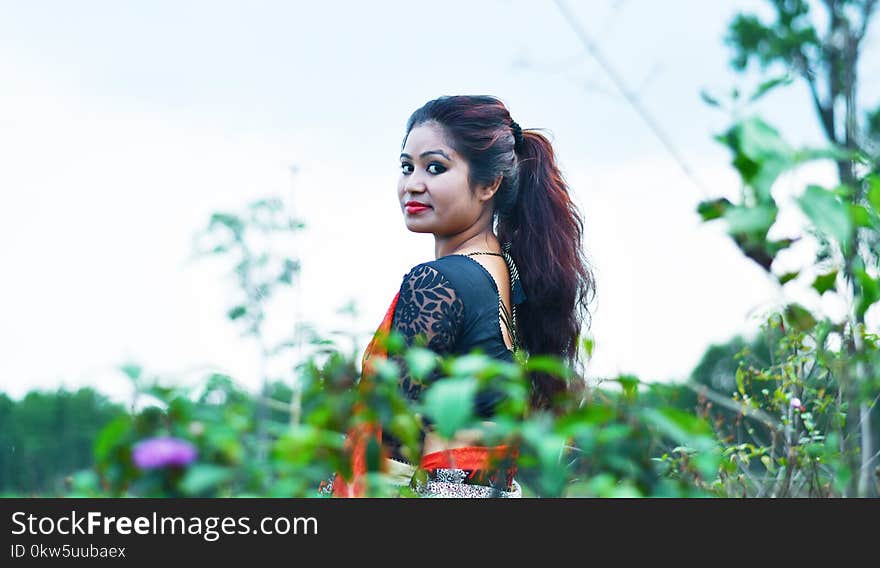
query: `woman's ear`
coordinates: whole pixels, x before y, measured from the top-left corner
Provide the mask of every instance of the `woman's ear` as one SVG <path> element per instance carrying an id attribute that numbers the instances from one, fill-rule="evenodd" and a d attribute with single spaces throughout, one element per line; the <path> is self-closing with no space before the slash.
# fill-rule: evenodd
<path id="1" fill-rule="evenodd" d="M 486 186 L 478 186 L 477 195 L 480 202 L 486 202 L 492 199 L 492 198 L 499 188 L 502 180 L 503 176 L 499 175 L 492 183 Z"/>

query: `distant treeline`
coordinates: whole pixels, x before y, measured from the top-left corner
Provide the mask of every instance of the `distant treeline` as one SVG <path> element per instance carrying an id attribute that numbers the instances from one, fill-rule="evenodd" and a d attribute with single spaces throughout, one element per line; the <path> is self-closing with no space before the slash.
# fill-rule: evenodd
<path id="1" fill-rule="evenodd" d="M 31 392 L 17 401 L 0 392 L 0 495 L 55 495 L 63 492 L 65 488 L 64 477 L 75 471 L 90 467 L 94 464 L 93 445 L 98 433 L 108 422 L 125 413 L 125 409 L 91 388 L 82 388 L 76 391 Z"/>

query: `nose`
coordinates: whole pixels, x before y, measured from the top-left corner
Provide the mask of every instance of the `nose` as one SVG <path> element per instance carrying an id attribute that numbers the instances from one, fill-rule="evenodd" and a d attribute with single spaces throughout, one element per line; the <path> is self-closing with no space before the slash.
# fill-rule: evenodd
<path id="1" fill-rule="evenodd" d="M 420 194 L 426 191 L 425 183 L 417 180 L 409 179 L 404 187 L 404 195 L 411 195 Z"/>

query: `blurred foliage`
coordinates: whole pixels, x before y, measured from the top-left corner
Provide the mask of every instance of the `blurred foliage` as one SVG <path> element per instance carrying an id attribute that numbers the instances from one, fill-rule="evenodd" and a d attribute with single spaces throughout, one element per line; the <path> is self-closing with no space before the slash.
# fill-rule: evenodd
<path id="1" fill-rule="evenodd" d="M 773 16 L 769 21 L 751 13 L 741 13 L 733 19 L 725 39 L 735 54 L 730 62 L 735 70 L 745 73 L 753 62 L 765 73 L 773 73 L 749 102 L 780 86 L 791 84 L 796 77 L 807 86 L 819 125 L 834 155 L 841 184 L 856 193 L 851 203 L 856 207 L 864 200 L 865 172 L 878 174 L 880 159 L 880 103 L 874 102 L 872 108 L 860 108 L 858 95 L 860 58 L 866 36 L 878 5 L 875 0 L 767 0 Z M 859 238 L 864 243 L 863 259 L 875 266 L 880 262 L 880 239 L 874 232 L 866 231 Z M 848 230 L 844 223 L 834 223 L 840 231 Z M 828 214 L 836 215 L 832 208 Z"/>
<path id="2" fill-rule="evenodd" d="M 692 405 L 695 397 L 679 388 L 662 385 L 642 385 L 635 377 L 623 376 L 609 382 L 619 388 L 594 389 L 583 403 L 558 416 L 526 410 L 525 362 L 502 363 L 479 353 L 439 359 L 445 376 L 430 385 L 420 403 L 408 404 L 397 389 L 399 369 L 389 362 L 367 389 L 358 385 L 354 361 L 329 347 L 322 364 L 311 361 L 302 366 L 303 422 L 294 426 L 285 420 L 291 392 L 280 385 L 269 403 L 276 413 L 270 423 L 271 449 L 266 459 L 257 459 L 251 398 L 224 375 L 210 375 L 199 392 L 152 385 L 143 391 L 155 402 L 133 415 L 122 415 L 104 429 L 95 443 L 96 468 L 77 473 L 73 494 L 99 496 L 284 496 L 317 497 L 319 484 L 337 471 L 345 473 L 349 465 L 342 449 L 343 433 L 361 420 L 377 420 L 403 442 L 409 455 L 418 456 L 418 428 L 425 416 L 445 438 L 463 428 L 482 429 L 487 443 L 513 443 L 520 449 L 517 477 L 526 495 L 546 497 L 697 496 L 709 495 L 695 480 L 706 480 L 717 468 L 722 457 L 708 422 L 677 405 Z M 131 450 L 137 441 L 158 436 L 170 436 L 191 441 L 198 449 L 198 460 L 189 466 L 140 470 L 132 463 Z M 488 428 L 469 411 L 480 384 L 490 381 L 509 396 Z M 400 489 L 388 484 L 379 471 L 379 461 L 371 463 L 370 496 L 401 496 Z M 400 336 L 389 336 L 390 350 L 415 363 L 426 354 L 422 347 L 405 347 Z M 668 475 L 669 466 L 658 456 L 687 455 L 687 463 L 678 461 L 674 478 Z M 366 412 L 354 412 L 358 403 L 365 403 Z"/>
<path id="3" fill-rule="evenodd" d="M 743 185 L 739 199 L 707 199 L 696 208 L 705 222 L 723 221 L 738 248 L 783 286 L 796 282 L 809 285 L 818 295 L 835 294 L 847 305 L 846 317 L 838 322 L 789 300 L 766 316 L 760 336 L 768 348 L 743 345 L 732 358 L 738 362 L 732 375 L 730 363 L 704 360 L 694 378 L 702 378 L 703 416 L 711 417 L 720 441 L 725 444 L 723 467 L 713 489 L 722 494 L 750 496 L 877 496 L 880 492 L 880 470 L 876 445 L 879 422 L 875 406 L 880 394 L 880 355 L 876 335 L 867 332 L 866 317 L 880 299 L 878 256 L 880 252 L 880 210 L 878 166 L 872 111 L 860 122 L 855 94 L 860 44 L 877 4 L 871 0 L 840 0 L 817 3 L 800 0 L 770 0 L 776 20 L 767 24 L 753 14 L 740 14 L 733 20 L 727 40 L 735 52 L 733 68 L 745 72 L 750 61 L 757 61 L 764 71 L 781 64 L 789 74 L 765 81 L 743 106 L 738 90 L 731 94 L 732 126 L 716 139 L 728 148 Z M 829 147 L 794 149 L 770 123 L 743 110 L 774 89 L 790 84 L 794 75 L 808 85 L 816 112 Z M 810 160 L 830 160 L 836 164 L 840 180 L 836 187 L 809 185 L 789 203 L 778 204 L 770 190 L 780 175 Z M 803 238 L 812 238 L 819 244 L 813 261 L 793 272 L 778 273 L 773 267 L 778 255 Z M 799 234 L 770 240 L 780 207 L 796 207 L 806 222 Z M 820 7 L 826 12 L 825 31 L 821 33 L 813 13 Z M 722 373 L 706 375 L 706 371 L 720 363 Z M 733 396 L 728 398 L 731 376 L 736 381 Z M 715 97 L 706 96 L 708 103 L 722 107 Z"/>
<path id="4" fill-rule="evenodd" d="M 772 314 L 766 319 L 757 338 L 749 344 L 738 338 L 723 346 L 712 346 L 692 377 L 697 383 L 715 388 L 694 390 L 701 395 L 700 415 L 708 418 L 725 448 L 724 467 L 716 483 L 716 490 L 722 495 L 820 497 L 844 496 L 853 474 L 846 459 L 847 450 L 841 443 L 847 418 L 845 403 L 841 403 L 840 370 L 848 363 L 846 352 L 834 347 L 840 344 L 839 332 L 827 322 L 816 323 L 807 330 L 801 330 L 780 314 Z M 865 335 L 868 357 L 877 357 L 877 335 Z M 870 435 L 875 439 L 880 433 L 880 421 L 874 419 Z M 876 392 L 880 385 L 876 383 L 868 389 Z M 774 350 L 768 354 L 766 346 Z"/>

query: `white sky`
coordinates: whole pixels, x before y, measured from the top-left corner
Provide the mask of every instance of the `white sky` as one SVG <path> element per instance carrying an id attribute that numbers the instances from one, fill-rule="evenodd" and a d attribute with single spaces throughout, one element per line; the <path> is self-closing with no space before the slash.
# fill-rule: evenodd
<path id="1" fill-rule="evenodd" d="M 236 290 L 219 262 L 187 263 L 192 236 L 216 210 L 238 210 L 257 197 L 284 194 L 309 227 L 288 248 L 303 261 L 301 289 L 273 307 L 269 322 L 273 333 L 286 334 L 297 321 L 308 321 L 324 332 L 347 326 L 335 311 L 352 299 L 361 310 L 356 327 L 364 339 L 377 326 L 404 274 L 416 263 L 433 258 L 433 238 L 407 232 L 396 202 L 397 156 L 409 114 L 428 100 L 444 94 L 492 94 L 504 100 L 521 126 L 550 129 L 563 171 L 585 216 L 587 249 L 598 278 L 592 333 L 598 345 L 588 373 L 595 378 L 631 372 L 646 380 L 684 379 L 709 344 L 756 327 L 752 315 L 782 299 L 782 291 L 738 251 L 719 226 L 702 224 L 694 210 L 702 195 L 579 43 L 552 1 L 410 2 L 0 2 L 0 303 L 0 390 L 18 397 L 30 389 L 93 385 L 115 397 L 126 397 L 130 386 L 115 367 L 131 359 L 170 381 L 191 379 L 207 368 L 228 372 L 249 388 L 258 385 L 257 352 L 224 317 Z M 672 0 L 668 2 L 596 0 L 570 3 L 586 30 L 656 118 L 710 194 L 736 196 L 739 188 L 726 150 L 711 139 L 729 124 L 729 117 L 699 101 L 701 87 L 722 93 L 744 82 L 727 67 L 730 54 L 721 39 L 734 11 L 764 6 L 758 1 Z M 798 85 L 768 96 L 758 109 L 796 145 L 822 140 L 805 90 Z M 833 170 L 819 165 L 785 177 L 777 188 L 782 196 L 801 190 L 807 181 L 830 182 Z M 865 51 L 862 94 L 877 100 L 876 28 Z M 838 314 L 840 303 L 788 285 L 785 296 Z M 787 213 L 781 228 L 797 226 L 797 214 Z"/>

